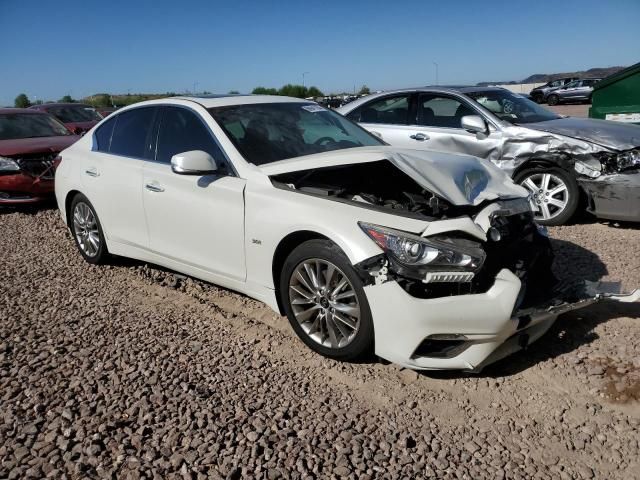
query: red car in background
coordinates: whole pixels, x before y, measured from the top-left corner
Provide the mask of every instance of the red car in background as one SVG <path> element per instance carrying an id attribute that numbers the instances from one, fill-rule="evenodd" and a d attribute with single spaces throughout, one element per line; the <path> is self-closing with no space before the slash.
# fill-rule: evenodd
<path id="1" fill-rule="evenodd" d="M 77 141 L 80 137 L 71 133 L 66 127 L 49 114 L 35 110 L 6 108 L 0 108 L 0 205 L 11 205 L 37 202 L 53 196 L 54 190 L 54 173 L 56 166 L 55 159 L 61 151 Z"/>
<path id="2" fill-rule="evenodd" d="M 54 116 L 61 122 L 73 133 L 79 135 L 84 133 L 90 129 L 104 118 L 90 105 L 78 103 L 50 103 L 48 104 L 35 105 L 29 108 L 49 113 Z"/>

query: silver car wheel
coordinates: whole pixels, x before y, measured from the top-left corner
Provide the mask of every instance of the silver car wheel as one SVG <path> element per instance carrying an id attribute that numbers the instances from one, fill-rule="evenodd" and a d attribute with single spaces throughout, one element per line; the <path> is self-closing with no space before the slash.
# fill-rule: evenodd
<path id="1" fill-rule="evenodd" d="M 534 203 L 536 207 L 534 214 L 536 219 L 549 220 L 555 218 L 563 212 L 569 203 L 569 191 L 567 185 L 562 179 L 555 175 L 550 173 L 535 173 L 525 178 L 520 184 L 528 189 L 532 194 Z"/>
<path id="2" fill-rule="evenodd" d="M 75 206 L 73 214 L 73 222 L 74 232 L 79 246 L 83 253 L 89 257 L 96 256 L 100 248 L 100 237 L 97 222 L 94 214 L 89 205 L 83 202 L 78 202 Z"/>
<path id="3" fill-rule="evenodd" d="M 289 281 L 289 301 L 296 320 L 308 337 L 322 346 L 334 349 L 345 347 L 353 341 L 360 327 L 361 310 L 355 290 L 345 274 L 340 269 L 330 262 L 322 259 L 307 259 L 299 264 L 293 272 Z"/>

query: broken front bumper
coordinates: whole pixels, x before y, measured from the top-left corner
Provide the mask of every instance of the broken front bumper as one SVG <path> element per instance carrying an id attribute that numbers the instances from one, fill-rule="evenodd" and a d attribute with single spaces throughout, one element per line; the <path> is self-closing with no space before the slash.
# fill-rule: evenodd
<path id="1" fill-rule="evenodd" d="M 587 178 L 581 178 L 579 182 L 587 195 L 589 212 L 600 218 L 624 221 L 640 221 L 640 170 L 621 173 L 603 175 L 595 179 Z"/>
<path id="2" fill-rule="evenodd" d="M 52 197 L 54 192 L 54 180 L 35 177 L 19 172 L 21 173 L 0 176 L 0 205 L 11 205 L 33 203 Z"/>
<path id="3" fill-rule="evenodd" d="M 494 285 L 485 293 L 426 299 L 413 298 L 394 281 L 364 287 L 374 320 L 376 354 L 389 361 L 413 369 L 460 369 L 477 371 L 488 364 L 520 349 L 542 336 L 551 326 L 559 314 L 586 306 L 608 296 L 626 301 L 639 301 L 640 290 L 629 296 L 617 296 L 596 291 L 592 288 L 581 298 L 575 298 L 570 301 L 555 300 L 552 304 L 543 307 L 514 312 L 521 288 L 521 282 L 511 271 L 504 269 L 498 273 Z M 450 350 L 448 355 L 425 355 L 421 347 L 426 340 L 443 338 L 457 339 L 458 345 Z"/>

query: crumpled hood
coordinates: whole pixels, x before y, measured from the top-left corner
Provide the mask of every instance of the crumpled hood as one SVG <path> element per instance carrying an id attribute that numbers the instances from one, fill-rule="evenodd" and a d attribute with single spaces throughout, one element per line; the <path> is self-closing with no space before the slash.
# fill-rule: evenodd
<path id="1" fill-rule="evenodd" d="M 640 126 L 604 120 L 583 118 L 576 118 L 570 117 L 529 124 L 521 124 L 522 127 L 565 136 L 597 144 L 610 149 L 621 151 L 632 149 L 640 146 Z"/>
<path id="2" fill-rule="evenodd" d="M 373 162 L 387 159 L 425 189 L 455 205 L 476 205 L 489 200 L 527 197 L 528 193 L 526 189 L 516 184 L 500 169 L 488 161 L 471 156 L 430 151 L 397 148 L 389 146 L 362 147 L 321 153 L 267 164 L 259 167 L 262 172 L 269 176 L 298 171 L 352 164 Z"/>

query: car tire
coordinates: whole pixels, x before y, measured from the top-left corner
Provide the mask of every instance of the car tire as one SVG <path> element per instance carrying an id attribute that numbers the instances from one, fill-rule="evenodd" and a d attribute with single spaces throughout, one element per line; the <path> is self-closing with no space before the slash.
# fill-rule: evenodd
<path id="1" fill-rule="evenodd" d="M 547 101 L 548 105 L 552 106 L 557 105 L 560 103 L 560 100 L 558 95 L 552 94 L 547 97 Z"/>
<path id="2" fill-rule="evenodd" d="M 100 264 L 105 262 L 109 255 L 103 231 L 99 220 L 94 208 L 88 199 L 83 194 L 77 194 L 73 199 L 70 206 L 69 217 L 69 227 L 74 239 L 76 246 L 83 257 L 89 264 Z"/>
<path id="3" fill-rule="evenodd" d="M 553 226 L 562 225 L 569 221 L 574 215 L 580 202 L 580 190 L 575 177 L 568 172 L 558 167 L 536 168 L 523 170 L 514 177 L 514 181 L 531 191 L 533 201 L 539 209 L 535 213 L 535 221 L 542 225 Z"/>
<path id="4" fill-rule="evenodd" d="M 341 249 L 330 241 L 317 239 L 306 241 L 293 250 L 285 261 L 280 275 L 280 295 L 285 312 L 292 327 L 300 339 L 312 350 L 326 357 L 343 361 L 357 360 L 373 351 L 374 337 L 373 321 L 362 281 Z"/>

